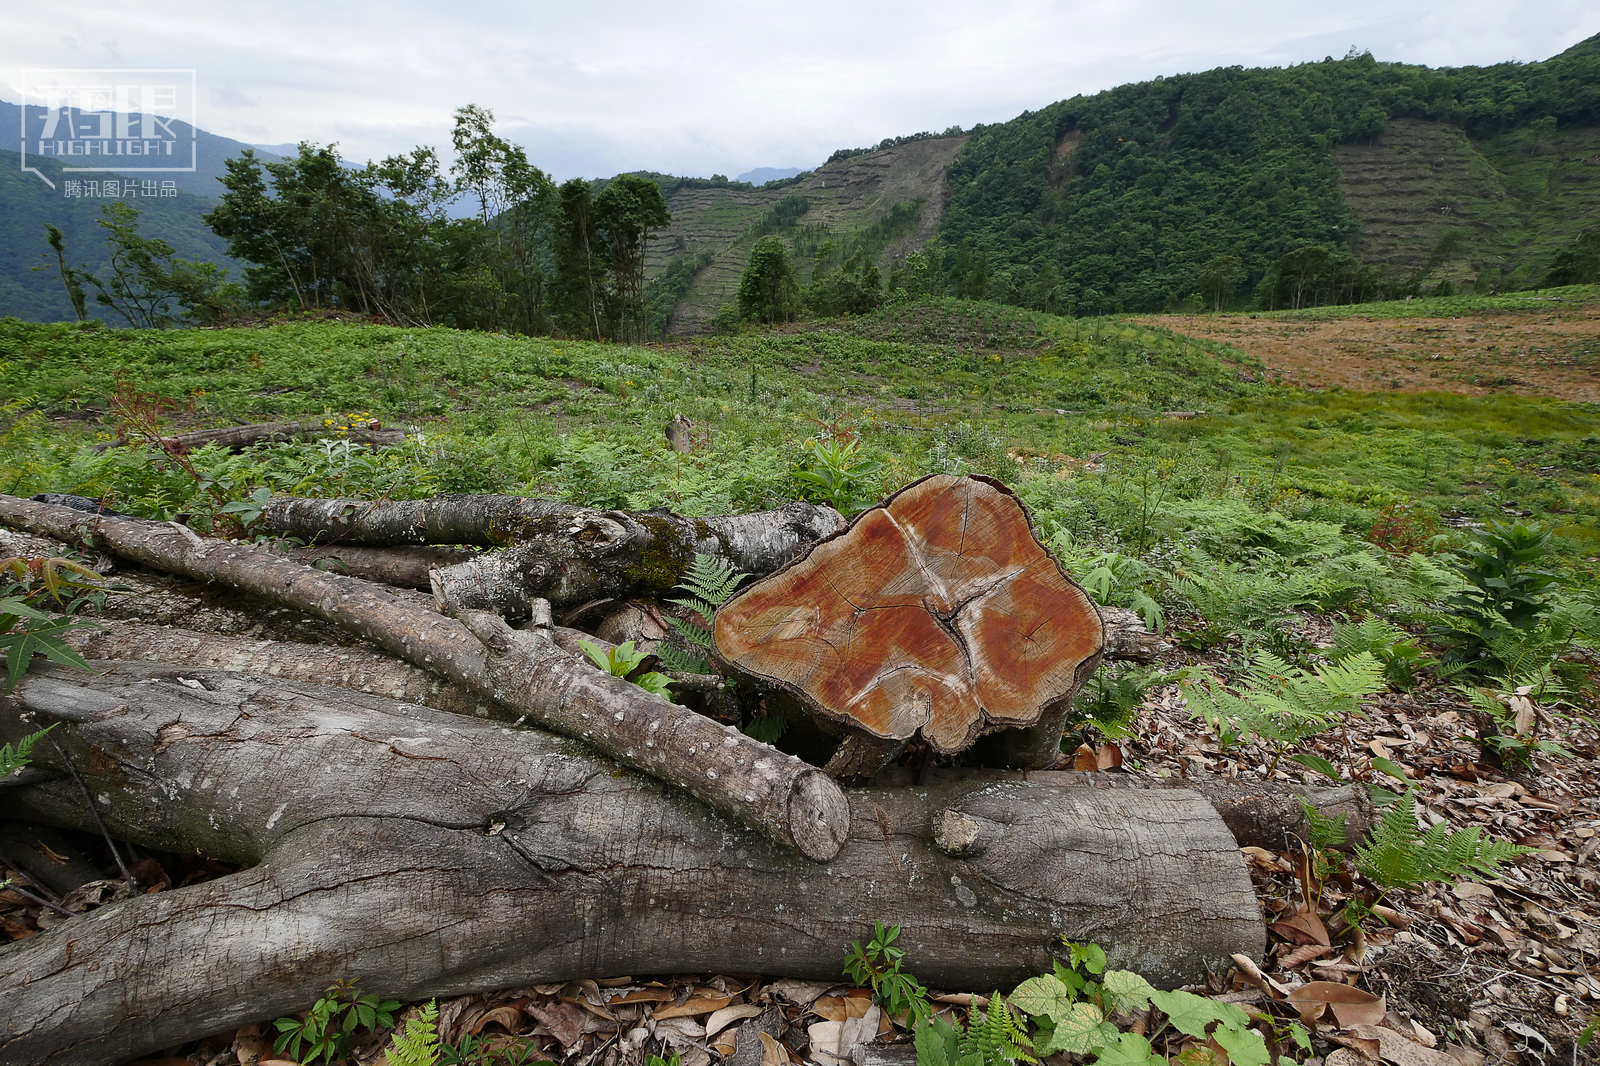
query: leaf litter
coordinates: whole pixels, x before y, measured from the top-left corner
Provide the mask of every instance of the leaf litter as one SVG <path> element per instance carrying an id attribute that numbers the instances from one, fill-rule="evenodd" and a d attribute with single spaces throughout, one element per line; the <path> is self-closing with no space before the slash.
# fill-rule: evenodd
<path id="1" fill-rule="evenodd" d="M 1301 747 L 1367 784 L 1401 786 L 1380 764 L 1402 770 L 1417 799 L 1418 824 L 1470 828 L 1535 849 L 1491 876 L 1379 894 L 1345 861 L 1329 864 L 1330 852 L 1242 849 L 1273 937 L 1264 959 L 1245 959 L 1194 992 L 1312 1028 L 1322 1066 L 1482 1066 L 1501 1062 L 1552 1065 L 1595 1060 L 1573 1040 L 1600 1005 L 1600 799 L 1600 744 L 1589 722 L 1561 738 L 1571 757 L 1536 756 L 1520 771 L 1486 763 L 1475 713 L 1465 698 L 1443 688 L 1380 695 L 1341 732 L 1314 737 Z M 476 1048 L 474 1062 L 620 1066 L 677 1054 L 681 1066 L 848 1065 L 858 1043 L 907 1044 L 910 1019 L 886 1017 L 862 987 L 750 975 L 679 975 L 586 980 L 459 997 L 439 1003 L 439 1033 L 446 1044 Z M 1128 736 L 1063 755 L 1061 768 L 1098 772 L 1264 779 L 1273 753 L 1248 741 L 1224 748 L 1190 716 L 1177 687 L 1150 691 Z M 102 878 L 59 897 L 5 859 L 13 888 L 0 892 L 0 931 L 14 941 L 38 932 L 130 894 L 119 878 Z M 144 1066 L 274 1066 L 269 1019 L 138 1061 Z M 140 851 L 133 867 L 141 891 L 157 892 L 232 873 L 236 867 L 195 857 Z M 987 1007 L 989 990 L 931 990 L 936 1010 L 958 1022 Z M 1165 1049 L 1183 1066 L 1228 1066 L 1227 1050 L 1214 1042 L 1187 1038 Z M 356 1042 L 353 1060 L 361 1066 L 384 1064 L 387 1032 Z M 112 868 L 101 841 L 64 831 L 59 833 L 103 869 Z M 1315 785 L 1322 779 L 1286 762 L 1273 773 L 1275 780 Z M 1352 902 L 1367 908 L 1367 920 L 1350 925 L 1343 911 Z M 60 865 L 70 860 L 40 842 L 39 858 Z M 1134 1017 L 1131 1031 L 1143 1034 L 1149 1019 Z M 1046 1060 L 1056 1066 L 1079 1060 L 1058 1054 Z"/>

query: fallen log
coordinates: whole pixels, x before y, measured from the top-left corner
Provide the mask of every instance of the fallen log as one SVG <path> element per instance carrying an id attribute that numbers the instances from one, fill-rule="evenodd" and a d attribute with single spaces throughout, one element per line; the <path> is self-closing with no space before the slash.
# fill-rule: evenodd
<path id="1" fill-rule="evenodd" d="M 306 565 L 392 586 L 426 591 L 431 589 L 430 571 L 461 564 L 475 557 L 477 553 L 470 549 L 446 546 L 373 547 L 342 544 L 305 546 L 280 541 L 270 546 L 275 550 Z"/>
<path id="2" fill-rule="evenodd" d="M 388 446 L 403 442 L 406 435 L 404 429 L 373 425 L 336 428 L 320 420 L 298 422 L 243 425 L 165 435 L 158 438 L 161 447 L 182 454 L 212 444 L 235 450 L 263 443 L 284 443 L 289 441 L 335 437 L 362 444 Z M 130 438 L 123 436 L 95 446 L 96 453 L 130 444 Z"/>
<path id="3" fill-rule="evenodd" d="M 63 639 L 87 659 L 172 664 L 343 688 L 382 698 L 495 721 L 514 722 L 516 712 L 384 653 L 363 648 L 235 638 L 165 626 L 108 621 L 65 635 Z M 1292 851 L 1311 834 L 1301 799 L 1326 819 L 1345 817 L 1347 848 L 1364 839 L 1376 818 L 1368 791 L 1361 785 L 1318 787 L 1206 776 L 1160 778 L 1134 774 L 1034 771 L 1025 778 L 1033 782 L 1100 788 L 1186 788 L 1204 794 L 1240 845 Z M 912 788 L 928 782 L 1004 783 L 1021 780 L 1014 771 L 980 768 L 888 768 L 875 779 L 876 785 Z M 568 627 L 548 627 L 558 645 L 573 655 L 582 654 L 579 641 L 589 642 L 605 653 L 612 645 L 604 639 Z M 716 677 L 672 674 L 682 688 L 695 690 L 708 699 L 715 695 Z M 33 782 L 7 778 L 4 786 Z"/>
<path id="4" fill-rule="evenodd" d="M 1038 769 L 1055 763 L 1072 699 L 1102 658 L 1103 620 L 1086 592 L 1068 578 L 1034 535 L 1026 507 L 1002 484 L 987 478 L 932 475 L 906 486 L 776 572 L 741 589 L 717 610 L 712 629 L 716 659 L 735 673 L 788 693 L 812 714 L 846 723 L 851 734 L 827 768 L 842 777 L 871 776 L 917 734 L 942 755 L 963 752 L 985 733 L 1008 730 L 993 747 L 1000 764 Z"/>
<path id="5" fill-rule="evenodd" d="M 417 666 L 423 667 L 562 734 L 582 739 L 612 758 L 690 792 L 713 808 L 820 862 L 834 856 L 847 832 L 848 807 L 837 785 L 815 768 L 710 719 L 597 670 L 583 658 L 562 650 L 551 635 L 518 634 L 496 615 L 466 611 L 460 621 L 429 612 L 380 585 L 320 571 L 251 546 L 203 538 L 179 525 L 91 515 L 0 495 L 0 523 L 103 550 L 169 572 L 228 585 L 276 605 L 290 607 L 336 625 Z"/>
<path id="6" fill-rule="evenodd" d="M 352 545 L 457 544 L 503 547 L 435 572 L 433 588 L 441 606 L 491 610 L 511 620 L 527 617 L 533 599 L 546 598 L 559 609 L 600 599 L 666 595 L 679 583 L 697 553 L 723 557 L 748 574 L 767 574 L 843 523 L 836 510 L 798 501 L 773 511 L 692 519 L 662 511 L 641 512 L 601 511 L 545 500 L 504 496 L 445 496 L 427 500 L 382 502 L 288 498 L 271 501 L 262 515 L 274 535 Z"/>
<path id="7" fill-rule="evenodd" d="M 1061 936 L 1103 944 L 1113 965 L 1135 969 L 1163 988 L 1200 980 L 1234 953 L 1257 954 L 1266 940 L 1252 888 L 1234 841 L 1209 804 L 1193 791 L 1065 787 L 1022 780 L 951 781 L 915 788 L 849 790 L 852 832 L 835 858 L 819 867 L 653 780 L 613 768 L 567 740 L 346 691 L 253 676 L 157 665 L 96 663 L 100 677 L 50 667 L 33 670 L 0 706 L 0 732 L 8 739 L 49 720 L 119 837 L 257 866 L 226 878 L 117 903 L 0 949 L 0 1061 L 57 1064 L 119 1062 L 196 1036 L 303 1009 L 334 979 L 355 976 L 378 993 L 410 1000 L 569 978 L 674 971 L 774 973 L 836 979 L 844 950 L 878 919 L 901 923 L 906 969 L 943 988 L 1001 988 L 1048 968 Z M 66 779 L 0 791 L 0 815 L 72 827 L 90 825 L 80 792 Z M 937 828 L 964 818 L 984 829 L 984 846 L 970 854 L 936 843 Z"/>

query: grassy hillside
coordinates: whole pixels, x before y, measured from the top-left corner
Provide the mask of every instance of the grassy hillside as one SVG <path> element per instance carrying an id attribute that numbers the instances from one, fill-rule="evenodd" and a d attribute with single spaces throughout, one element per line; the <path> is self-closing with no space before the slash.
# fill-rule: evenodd
<path id="1" fill-rule="evenodd" d="M 976 470 L 1017 484 L 1046 530 L 1057 524 L 1079 543 L 1172 554 L 1199 538 L 1230 559 L 1299 544 L 1303 565 L 1369 549 L 1364 538 L 1387 508 L 1403 507 L 1431 522 L 1499 519 L 1512 510 L 1556 526 L 1564 566 L 1593 580 L 1600 551 L 1600 418 L 1593 406 L 1526 397 L 1308 391 L 1272 384 L 1256 361 L 1221 344 L 1186 339 L 1178 329 L 1111 318 L 1070 320 L 987 304 L 935 300 L 807 328 L 643 347 L 317 322 L 259 328 L 151 333 L 0 322 L 0 393 L 27 398 L 11 409 L 0 432 L 0 491 L 107 493 L 120 508 L 163 518 L 196 506 L 195 487 L 181 471 L 138 450 L 94 455 L 87 445 L 116 431 L 116 378 L 174 401 L 166 425 L 192 427 L 254 419 L 327 417 L 332 439 L 354 414 L 415 429 L 407 448 L 349 454 L 314 443 L 256 449 L 244 455 L 198 454 L 234 498 L 259 485 L 289 491 L 416 497 L 443 491 L 507 491 L 629 508 L 666 505 L 701 514 L 773 505 L 802 492 L 791 471 L 807 460 L 807 439 L 856 436 L 882 466 L 867 488 L 881 494 L 928 470 Z M 661 427 L 677 412 L 694 421 L 697 449 L 686 457 L 667 449 Z"/>
<path id="2" fill-rule="evenodd" d="M 29 159 L 58 184 L 54 191 L 35 175 L 21 172 L 17 152 L 0 152 L 0 314 L 30 321 L 72 320 L 74 312 L 58 276 L 55 255 L 47 243 L 45 224 L 52 223 L 63 231 L 70 266 L 83 265 L 104 279 L 109 275 L 108 253 L 103 231 L 97 224 L 100 205 L 110 201 L 63 196 L 66 176 L 58 162 Z M 210 261 L 234 268 L 232 277 L 239 277 L 238 264 L 225 256 L 225 244 L 200 219 L 214 203 L 182 191 L 176 197 L 134 198 L 124 201 L 141 211 L 141 234 L 167 240 L 181 258 Z M 124 324 L 114 311 L 95 305 L 92 292 L 89 297 L 89 314 L 105 316 L 114 325 Z"/>
<path id="3" fill-rule="evenodd" d="M 941 231 L 948 267 L 963 241 L 989 256 L 991 297 L 1011 302 L 1040 299 L 1040 272 L 1052 271 L 1056 302 L 1085 311 L 1159 309 L 1195 290 L 1202 267 L 1215 256 L 1239 255 L 1247 271 L 1239 290 L 1247 295 L 1276 259 L 1304 244 L 1325 245 L 1406 270 L 1438 260 L 1431 278 L 1536 281 L 1558 243 L 1594 222 L 1600 172 L 1592 163 L 1600 117 L 1600 40 L 1597 36 L 1545 62 L 1436 70 L 1356 56 L 1282 69 L 1229 68 L 1163 78 L 1061 102 L 1003 124 L 975 129 L 950 170 L 951 202 Z"/>

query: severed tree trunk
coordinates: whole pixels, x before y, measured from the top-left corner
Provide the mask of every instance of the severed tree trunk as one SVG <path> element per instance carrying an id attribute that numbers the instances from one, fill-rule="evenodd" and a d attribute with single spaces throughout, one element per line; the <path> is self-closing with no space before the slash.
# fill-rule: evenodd
<path id="1" fill-rule="evenodd" d="M 160 437 L 162 447 L 179 450 L 179 454 L 211 444 L 237 450 L 257 444 L 274 443 L 339 436 L 355 443 L 378 445 L 393 445 L 405 441 L 405 430 L 397 428 L 379 428 L 354 426 L 339 432 L 320 421 L 290 423 L 255 424 L 186 432 Z M 120 437 L 115 440 L 95 446 L 96 453 L 128 444 L 128 437 Z"/>
<path id="2" fill-rule="evenodd" d="M 115 834 L 138 843 L 259 865 L 223 879 L 117 903 L 0 949 L 0 1061 L 59 1064 L 119 1062 L 197 1036 L 305 1008 L 334 978 L 359 977 L 368 989 L 408 1000 L 580 977 L 691 971 L 772 973 L 835 979 L 845 950 L 876 919 L 901 923 L 906 971 L 945 988 L 1001 988 L 1047 968 L 1061 936 L 1104 944 L 1113 965 L 1135 969 L 1163 988 L 1197 981 L 1235 953 L 1257 954 L 1266 940 L 1251 884 L 1233 839 L 1208 802 L 1191 790 L 1065 787 L 1012 776 L 849 791 L 851 834 L 833 860 L 819 866 L 649 778 L 617 770 L 569 740 L 356 693 L 270 678 L 182 667 L 96 662 L 101 676 L 37 667 L 0 706 L 4 740 L 50 720 Z M 93 825 L 79 790 L 64 778 L 0 791 L 3 816 L 79 828 Z M 54 749 L 36 749 L 42 767 L 60 769 Z"/>
<path id="3" fill-rule="evenodd" d="M 533 599 L 545 598 L 558 608 L 578 606 L 598 599 L 666 595 L 680 582 L 697 553 L 723 557 L 740 570 L 757 575 L 769 573 L 844 523 L 836 510 L 800 501 L 769 512 L 692 519 L 662 511 L 641 512 L 599 511 L 550 501 L 508 496 L 446 496 L 429 500 L 374 503 L 348 500 L 279 499 L 270 503 L 263 514 L 275 535 L 352 544 L 461 544 L 508 547 L 437 571 L 433 587 L 440 603 L 464 609 L 488 609 L 510 619 L 527 618 Z"/>
<path id="4" fill-rule="evenodd" d="M 88 514 L 0 495 L 0 522 L 106 551 L 177 574 L 222 583 L 335 624 L 397 656 L 568 736 L 581 738 L 610 757 L 690 792 L 714 809 L 820 862 L 834 856 L 848 831 L 849 810 L 837 785 L 820 771 L 720 723 L 595 669 L 585 659 L 563 651 L 550 633 L 518 634 L 496 615 L 465 610 L 460 621 L 429 612 L 371 582 L 329 574 L 247 546 L 202 538 L 183 526 Z"/>
<path id="5" fill-rule="evenodd" d="M 916 734 L 943 755 L 965 751 L 984 733 L 1011 729 L 996 747 L 1002 764 L 1036 769 L 1054 764 L 1071 700 L 1102 658 L 1104 625 L 1091 598 L 1065 575 L 1034 534 L 1027 510 L 1003 484 L 987 478 L 932 475 L 906 486 L 771 576 L 746 586 L 716 612 L 712 632 L 717 657 L 734 671 L 794 695 L 811 713 L 846 723 L 853 734 L 827 768 L 843 777 L 870 776 Z"/>

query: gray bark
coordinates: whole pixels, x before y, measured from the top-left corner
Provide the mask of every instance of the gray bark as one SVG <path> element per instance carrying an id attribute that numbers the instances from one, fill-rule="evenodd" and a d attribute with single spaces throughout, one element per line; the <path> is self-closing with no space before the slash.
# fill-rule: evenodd
<path id="1" fill-rule="evenodd" d="M 214 443 L 234 450 L 262 443 L 280 443 L 295 440 L 337 437 L 341 434 L 319 420 L 293 423 L 256 424 L 186 432 L 160 437 L 163 445 L 178 447 L 186 451 Z M 355 443 L 378 445 L 395 445 L 405 440 L 405 430 L 398 428 L 376 429 L 352 427 L 341 435 Z M 129 443 L 128 438 L 120 437 L 113 441 L 97 445 L 95 451 L 100 452 Z"/>
<path id="2" fill-rule="evenodd" d="M 375 584 L 320 571 L 245 545 L 201 538 L 182 526 L 92 515 L 0 495 L 0 522 L 116 554 L 166 571 L 226 585 L 335 624 L 397 656 L 564 734 L 580 737 L 609 756 L 688 791 L 712 807 L 819 861 L 833 857 L 847 831 L 848 808 L 837 785 L 811 766 L 703 716 L 595 669 L 590 663 L 559 648 L 551 636 L 514 633 L 499 617 L 467 611 L 468 624 L 425 611 Z"/>
<path id="3" fill-rule="evenodd" d="M 227 878 L 121 902 L 0 949 L 0 1061 L 59 1064 L 119 1062 L 192 1037 L 302 1009 L 334 978 L 360 976 L 368 989 L 408 1000 L 575 977 L 689 971 L 771 973 L 836 978 L 845 947 L 878 920 L 901 922 L 906 970 L 942 988 L 1001 988 L 1048 968 L 1058 936 L 1104 944 L 1114 966 L 1133 968 L 1164 988 L 1195 981 L 1236 952 L 1256 954 L 1266 939 L 1248 875 L 1227 829 L 1196 792 L 1059 786 L 1021 778 L 950 780 L 924 787 L 850 790 L 852 833 L 835 859 L 820 867 L 648 778 L 613 769 L 568 740 L 355 693 L 266 678 L 172 667 L 101 663 L 99 678 L 53 667 L 33 671 L 0 707 L 0 727 L 10 737 L 48 718 L 71 722 L 55 731 L 104 804 L 113 833 L 151 846 L 188 848 L 255 867 Z M 89 824 L 80 792 L 61 780 L 0 792 L 0 814 L 75 827 Z M 964 849 L 938 829 L 963 819 L 981 829 L 982 847 Z"/>
<path id="4" fill-rule="evenodd" d="M 442 546 L 375 547 L 333 544 L 308 547 L 280 542 L 273 546 L 277 551 L 302 563 L 330 571 L 402 588 L 427 590 L 431 588 L 430 571 L 465 563 L 477 554 L 466 548 Z"/>
<path id="5" fill-rule="evenodd" d="M 533 598 L 547 599 L 557 608 L 579 605 L 602 597 L 665 596 L 681 581 L 698 554 L 722 557 L 747 574 L 768 574 L 840 527 L 844 521 L 833 509 L 808 503 L 792 503 L 774 511 L 709 518 L 687 518 L 663 512 L 582 511 L 530 524 L 518 533 L 516 543 L 502 551 L 487 553 L 432 573 L 436 603 L 458 608 L 491 610 L 511 620 L 526 617 Z"/>

